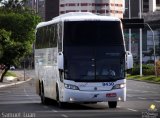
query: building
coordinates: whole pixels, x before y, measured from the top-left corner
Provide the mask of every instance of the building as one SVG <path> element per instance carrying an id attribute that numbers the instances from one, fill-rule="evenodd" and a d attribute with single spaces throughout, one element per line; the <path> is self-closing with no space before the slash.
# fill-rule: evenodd
<path id="1" fill-rule="evenodd" d="M 33 9 L 37 13 L 41 16 L 43 21 L 47 21 L 50 20 L 55 17 L 59 15 L 59 0 L 27 0 L 25 4 L 25 6 L 27 6 Z"/>
<path id="2" fill-rule="evenodd" d="M 156 43 L 156 47 L 160 47 L 160 0 L 140 0 L 142 1 L 141 6 L 142 4 L 142 18 L 144 18 L 145 23 L 148 23 L 154 32 L 154 39 Z M 142 42 L 143 46 L 143 62 L 146 62 L 152 58 L 146 56 L 145 55 L 149 54 L 151 50 L 153 50 L 154 45 L 153 44 L 153 35 L 152 31 L 147 27 L 149 26 L 145 26 L 145 28 L 143 30 L 143 37 Z M 124 16 L 125 18 L 129 18 L 129 13 L 131 17 L 132 18 L 139 18 L 139 0 L 126 0 L 125 3 L 126 8 Z M 139 29 L 135 30 L 136 29 L 132 29 L 131 39 L 132 43 L 132 52 L 134 56 L 138 59 L 139 57 Z M 127 32 L 128 33 L 127 31 L 125 35 L 126 37 L 126 45 L 128 45 L 129 34 L 128 36 Z M 130 7 L 129 5 L 129 1 L 131 5 Z M 129 6 L 131 10 L 130 9 L 130 14 L 129 11 Z M 152 59 L 153 61 L 153 56 Z"/>
<path id="3" fill-rule="evenodd" d="M 121 18 L 123 18 L 124 8 L 124 0 L 60 0 L 59 13 L 60 14 L 62 14 L 70 12 L 91 12 L 97 14 L 104 15 L 115 16 Z"/>
<path id="4" fill-rule="evenodd" d="M 45 0 L 45 21 L 51 20 L 53 18 L 59 15 L 59 0 Z"/>
<path id="5" fill-rule="evenodd" d="M 26 6 L 28 6 L 35 10 L 42 18 L 42 19 L 46 21 L 50 20 L 55 17 L 61 14 L 67 13 L 70 12 L 90 12 L 101 15 L 105 15 L 114 16 L 121 18 L 123 18 L 123 14 L 125 9 L 124 2 L 126 1 L 122 0 L 30 0 L 26 1 Z"/>
<path id="6" fill-rule="evenodd" d="M 41 16 L 44 21 L 45 19 L 45 0 L 29 0 L 25 1 L 25 6 L 26 6 L 32 9 L 37 13 L 40 15 L 38 16 Z"/>
<path id="7" fill-rule="evenodd" d="M 143 12 L 156 12 L 154 11 L 160 10 L 160 0 L 144 0 L 143 3 Z"/>
<path id="8" fill-rule="evenodd" d="M 126 6 L 125 10 L 126 8 L 125 12 L 124 17 L 126 17 L 126 18 L 130 16 L 128 15 L 131 14 L 132 19 L 133 18 L 137 17 L 135 18 L 139 17 L 139 0 L 131 0 L 125 0 L 125 6 Z M 142 12 L 143 14 L 147 14 L 155 12 L 160 11 L 160 0 L 140 0 L 142 1 L 141 5 L 142 5 L 141 9 L 142 7 Z M 129 8 L 130 6 L 131 12 L 129 13 Z M 130 1 L 130 4 L 132 5 L 129 6 L 129 1 Z"/>

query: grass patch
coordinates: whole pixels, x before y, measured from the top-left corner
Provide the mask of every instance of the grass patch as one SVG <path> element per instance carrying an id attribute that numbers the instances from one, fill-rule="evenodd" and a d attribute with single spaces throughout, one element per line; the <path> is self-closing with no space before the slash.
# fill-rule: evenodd
<path id="1" fill-rule="evenodd" d="M 9 71 L 4 75 L 6 76 L 10 76 L 17 77 L 17 75 L 13 72 Z"/>
<path id="2" fill-rule="evenodd" d="M 139 75 L 129 75 L 128 73 L 127 78 L 128 79 L 132 79 L 146 81 L 151 82 L 155 82 L 160 84 L 160 77 L 157 77 L 153 75 L 143 76 L 142 77 Z"/>

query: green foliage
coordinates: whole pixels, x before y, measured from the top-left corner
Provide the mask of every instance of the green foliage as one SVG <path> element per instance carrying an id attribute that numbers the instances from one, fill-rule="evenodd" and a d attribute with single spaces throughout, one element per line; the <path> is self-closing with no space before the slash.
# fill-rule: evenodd
<path id="1" fill-rule="evenodd" d="M 10 76 L 17 77 L 17 75 L 13 72 L 9 71 L 4 75 L 6 76 Z"/>
<path id="2" fill-rule="evenodd" d="M 22 14 L 20 13 L 8 12 L 10 13 L 1 13 L 0 16 L 0 27 L 5 29 L 6 31 L 10 31 L 12 32 L 11 39 L 13 39 L 20 42 L 24 42 L 26 41 L 33 42 L 34 38 L 34 30 L 36 26 L 36 25 L 40 20 L 38 16 L 35 16 L 31 14 L 27 13 Z"/>
<path id="3" fill-rule="evenodd" d="M 18 0 L 7 0 L 9 1 L 5 1 L 5 3 L 3 7 L 0 7 L 0 51 L 0 64 L 2 64 L 6 66 L 4 73 L 3 72 L 1 78 L 0 82 L 4 80 L 2 79 L 8 70 L 11 64 L 12 65 L 18 65 L 23 58 L 31 53 L 32 49 L 32 46 L 35 39 L 35 28 L 39 21 L 40 22 L 41 21 L 40 17 L 37 15 L 31 10 L 27 9 L 23 7 L 23 3 L 25 0 L 20 1 Z M 0 0 L 0 1 L 1 3 L 2 1 Z"/>
<path id="4" fill-rule="evenodd" d="M 142 77 L 138 75 L 127 75 L 127 79 L 133 79 L 137 80 L 150 82 L 159 83 L 160 85 L 160 77 L 157 77 L 153 75 L 142 76 Z"/>
<path id="5" fill-rule="evenodd" d="M 34 30 L 37 24 L 40 20 L 40 16 L 39 18 L 37 15 L 30 13 L 31 14 L 24 12 L 23 14 L 21 13 L 10 12 L 6 13 L 7 12 L 1 12 L 0 15 L 0 27 L 4 29 L 9 32 L 10 32 L 9 39 L 11 43 L 12 41 L 12 46 L 7 46 L 8 48 L 9 49 L 5 48 L 8 54 L 8 57 L 4 52 L 3 57 L 4 55 L 3 59 L 6 58 L 10 57 L 10 58 L 15 60 L 15 59 L 19 61 L 19 59 L 20 59 L 26 55 L 27 55 L 31 52 L 32 48 L 32 45 L 35 39 L 34 36 L 35 33 Z M 12 64 L 16 64 L 12 61 Z M 11 63 L 11 61 L 8 62 Z"/>
<path id="6" fill-rule="evenodd" d="M 12 10 L 17 11 L 20 10 L 18 11 L 23 10 L 26 8 L 23 6 L 24 4 L 27 0 L 0 0 L 0 2 L 2 6 L 1 7 L 7 10 L 11 10 L 14 11 Z"/>
<path id="7" fill-rule="evenodd" d="M 15 41 L 10 39 L 11 33 L 12 32 L 8 32 L 3 29 L 1 30 L 0 31 L 0 40 L 3 52 L 3 53 L 0 59 L 0 63 L 6 65 L 6 66 L 15 65 L 19 59 L 22 55 L 24 53 L 20 54 L 19 51 L 21 50 L 23 51 L 21 47 L 23 46 L 20 47 L 20 43 L 19 42 L 15 42 Z"/>
<path id="8" fill-rule="evenodd" d="M 152 65 L 142 65 L 142 71 L 143 75 L 154 75 L 155 74 L 154 70 L 154 66 Z M 139 75 L 140 73 L 140 65 L 134 65 L 134 67 L 130 72 L 131 75 Z"/>

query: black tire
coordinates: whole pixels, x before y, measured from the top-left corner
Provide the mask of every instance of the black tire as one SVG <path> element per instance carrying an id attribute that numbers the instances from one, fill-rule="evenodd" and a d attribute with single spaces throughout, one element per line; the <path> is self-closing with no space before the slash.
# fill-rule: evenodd
<path id="1" fill-rule="evenodd" d="M 61 102 L 59 99 L 59 91 L 58 86 L 57 84 L 56 89 L 57 97 L 56 97 L 59 109 L 60 108 L 64 108 L 66 104 L 65 102 Z"/>
<path id="2" fill-rule="evenodd" d="M 108 101 L 108 104 L 109 108 L 116 108 L 117 106 L 117 101 Z"/>
<path id="3" fill-rule="evenodd" d="M 49 104 L 49 99 L 45 97 L 44 93 L 44 89 L 43 84 L 42 82 L 40 89 L 41 91 L 40 90 L 41 103 L 44 104 Z"/>
<path id="4" fill-rule="evenodd" d="M 41 85 L 40 89 L 40 93 L 41 103 L 44 104 L 45 104 L 45 99 L 43 86 Z"/>
<path id="5" fill-rule="evenodd" d="M 39 93 L 38 93 L 40 97 L 41 95 L 41 82 L 39 80 Z"/>

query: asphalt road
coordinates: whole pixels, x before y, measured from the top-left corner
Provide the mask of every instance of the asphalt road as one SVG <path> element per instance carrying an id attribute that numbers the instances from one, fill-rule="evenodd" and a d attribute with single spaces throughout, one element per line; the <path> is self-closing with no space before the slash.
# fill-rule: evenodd
<path id="1" fill-rule="evenodd" d="M 40 99 L 38 95 L 36 95 L 35 90 L 34 78 L 30 81 L 22 84 L 9 87 L 5 88 L 0 88 L 0 118 L 140 118 L 148 113 L 152 112 L 148 110 L 152 104 L 156 106 L 156 108 L 154 112 L 154 114 L 149 114 L 152 115 L 156 115 L 158 113 L 159 116 L 153 118 L 160 118 L 160 85 L 130 80 L 127 81 L 127 101 L 125 102 L 120 102 L 118 103 L 118 107 L 115 109 L 109 109 L 107 103 L 89 104 L 68 104 L 65 108 L 61 109 L 59 108 L 57 104 L 53 102 L 49 105 L 43 105 L 40 103 Z M 34 75 L 32 71 L 26 71 L 26 76 L 29 76 L 34 77 Z"/>

